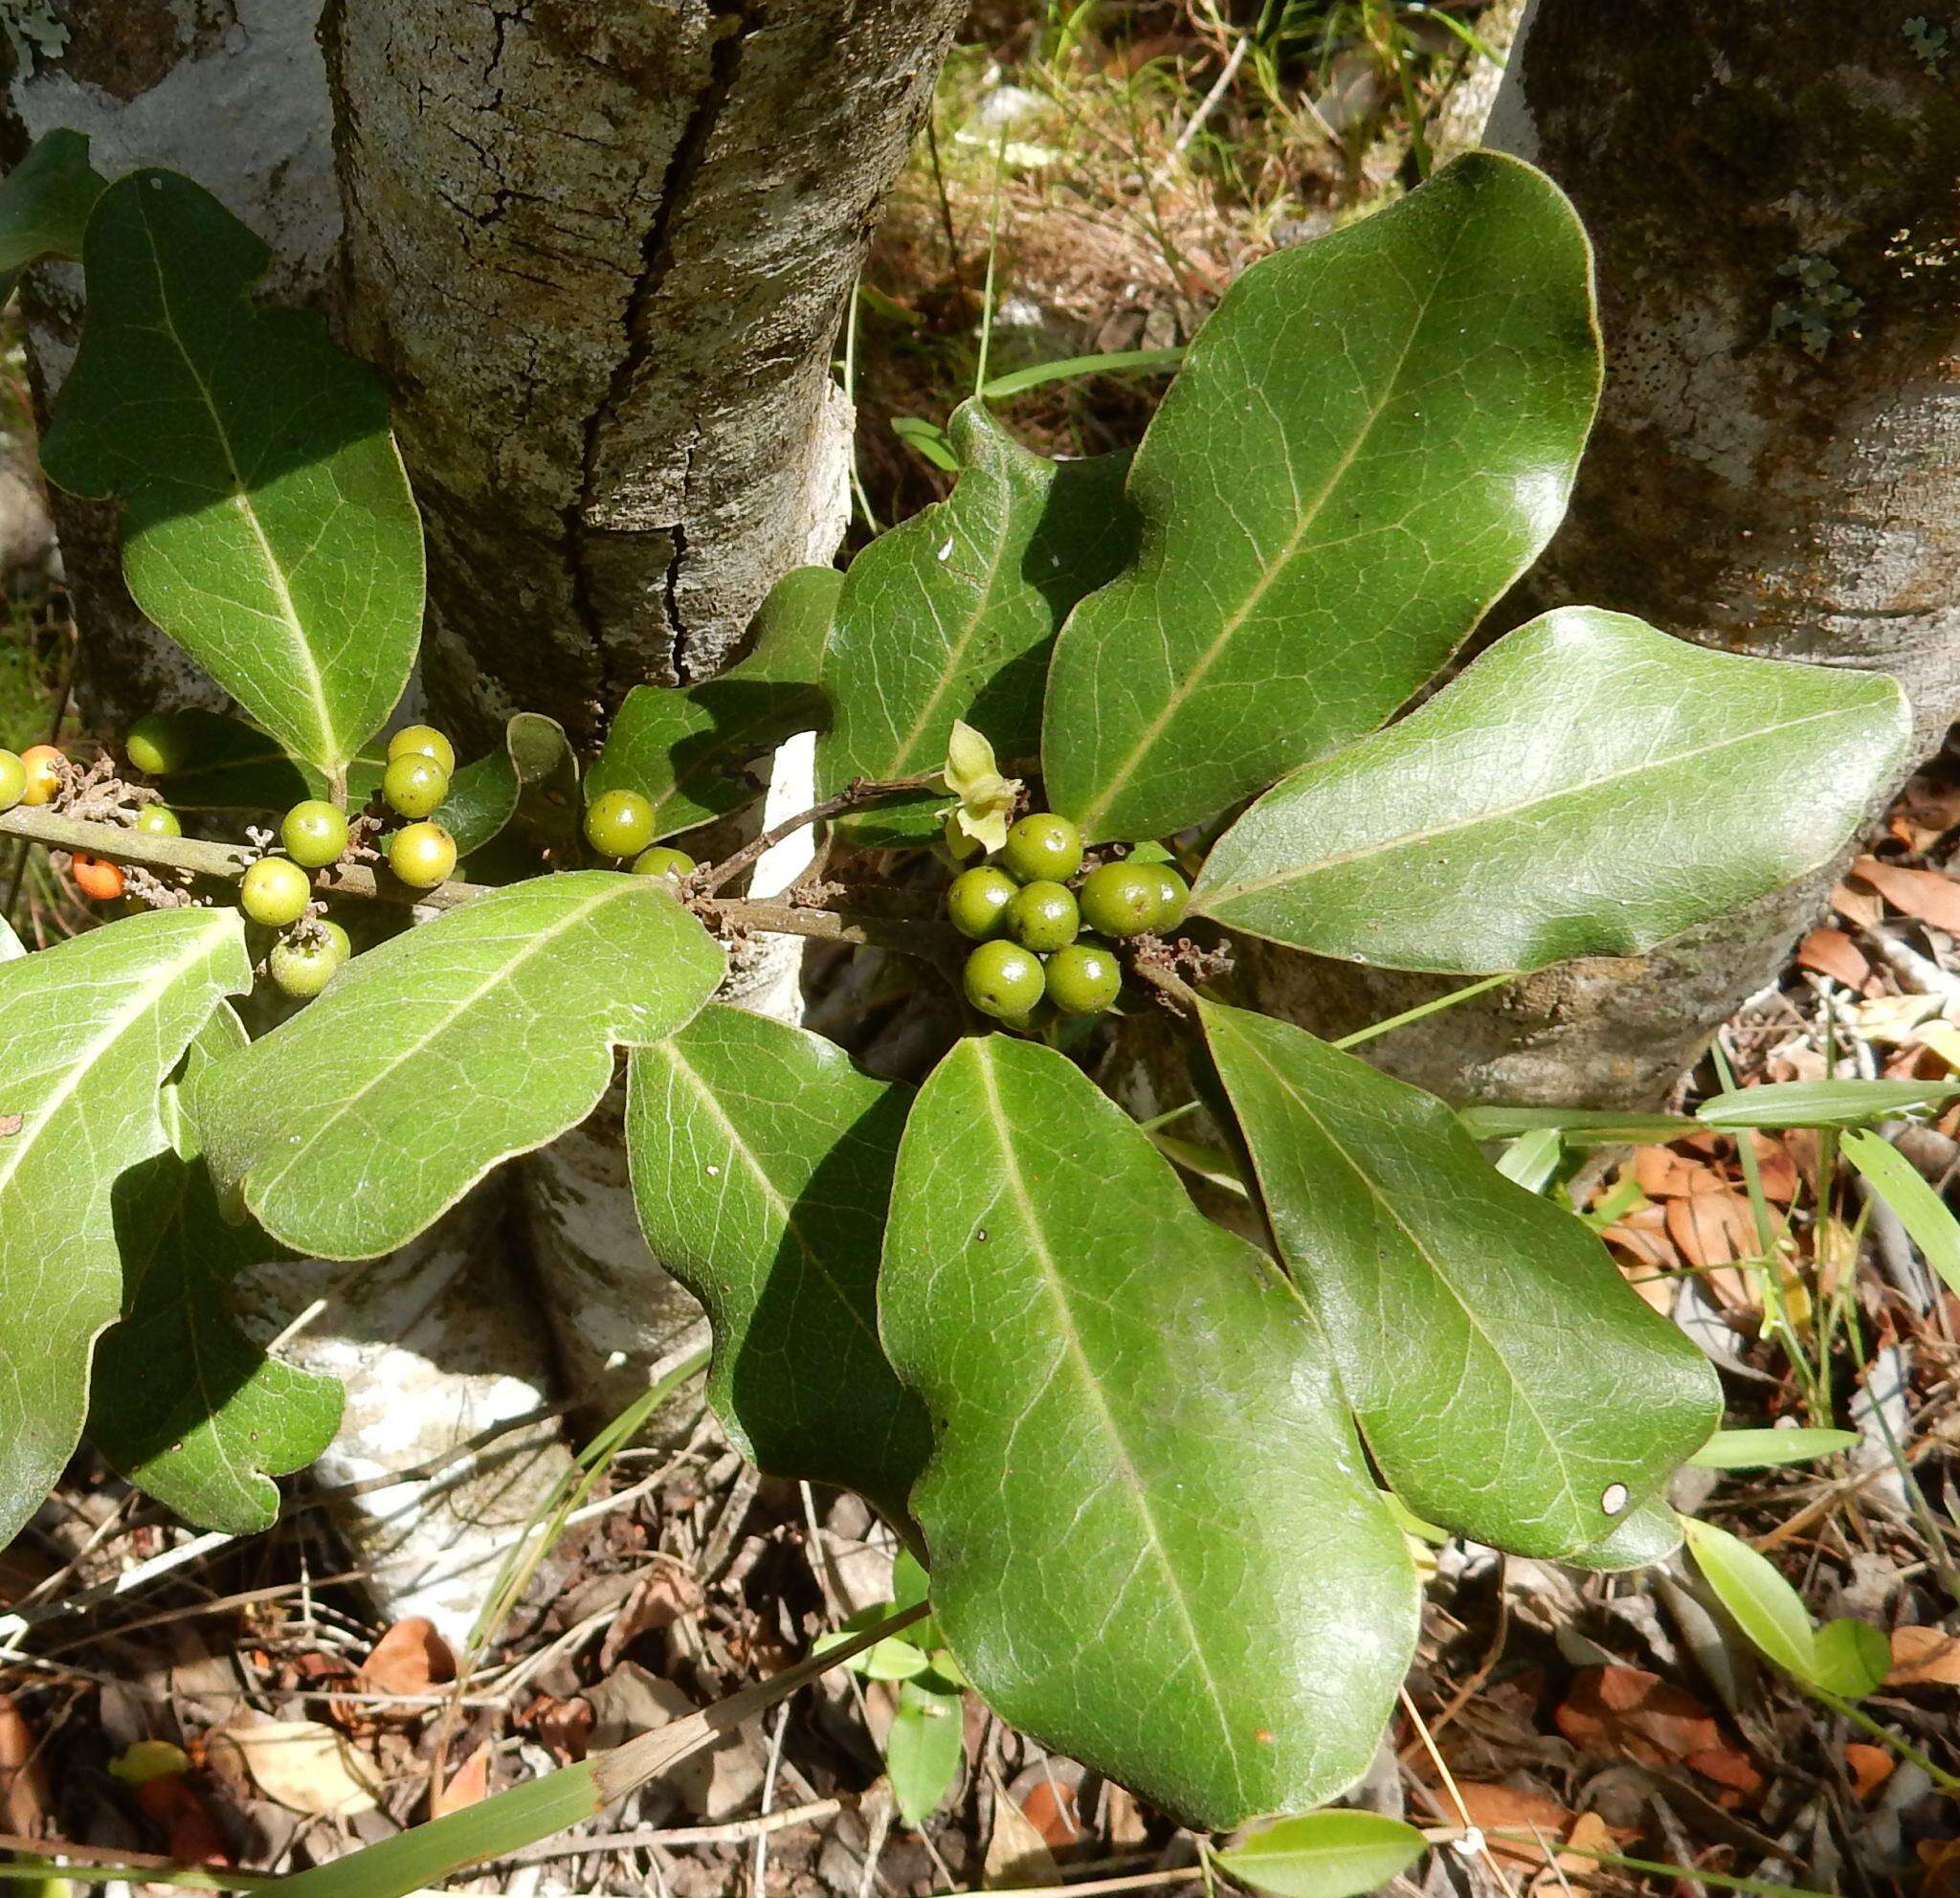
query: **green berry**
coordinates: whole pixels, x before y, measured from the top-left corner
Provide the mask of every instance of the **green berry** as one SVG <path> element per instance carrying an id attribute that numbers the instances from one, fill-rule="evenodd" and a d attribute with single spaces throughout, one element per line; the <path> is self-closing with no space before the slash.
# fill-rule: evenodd
<path id="1" fill-rule="evenodd" d="M 389 762 L 382 784 L 383 798 L 391 810 L 412 820 L 426 817 L 438 809 L 449 793 L 449 777 L 433 759 L 419 753 L 409 753 Z"/>
<path id="2" fill-rule="evenodd" d="M 165 804 L 147 804 L 140 811 L 135 821 L 135 829 L 142 834 L 172 837 L 182 837 L 183 832 L 182 824 L 177 815 Z"/>
<path id="3" fill-rule="evenodd" d="M 1092 872 L 1080 888 L 1080 906 L 1084 925 L 1098 933 L 1122 940 L 1156 927 L 1166 891 L 1154 865 L 1125 861 L 1106 864 Z"/>
<path id="4" fill-rule="evenodd" d="M 307 868 L 319 868 L 337 861 L 346 849 L 349 833 L 347 818 L 336 805 L 324 799 L 307 799 L 289 809 L 281 823 L 281 843 L 293 860 Z"/>
<path id="5" fill-rule="evenodd" d="M 1020 890 L 1013 879 L 999 869 L 982 866 L 964 871 L 948 887 L 947 900 L 947 913 L 955 928 L 969 938 L 983 942 L 1001 934 L 1007 927 L 1007 910 Z"/>
<path id="6" fill-rule="evenodd" d="M 450 739 L 436 728 L 426 725 L 414 725 L 403 728 L 392 735 L 388 743 L 387 758 L 390 764 L 405 756 L 421 756 L 434 763 L 445 778 L 452 776 L 456 769 L 456 753 Z"/>
<path id="7" fill-rule="evenodd" d="M 149 775 L 168 775 L 183 770 L 189 761 L 190 736 L 186 720 L 169 714 L 152 713 L 138 720 L 130 728 L 124 740 L 124 751 L 132 767 Z"/>
<path id="8" fill-rule="evenodd" d="M 677 848 L 661 845 L 644 850 L 635 858 L 632 866 L 633 875 L 666 876 L 677 882 L 692 873 L 699 867 L 695 859 Z"/>
<path id="9" fill-rule="evenodd" d="M 651 801 L 639 792 L 621 789 L 603 793 L 589 805 L 583 821 L 586 839 L 601 855 L 616 858 L 635 857 L 652 843 L 657 818 Z"/>
<path id="10" fill-rule="evenodd" d="M 268 971 L 276 985 L 287 995 L 307 1000 L 321 994 L 348 958 L 351 947 L 345 932 L 338 925 L 325 924 L 322 932 L 301 943 L 287 938 L 275 945 L 268 959 Z"/>
<path id="11" fill-rule="evenodd" d="M 1155 878 L 1159 890 L 1158 912 L 1151 927 L 1160 932 L 1174 927 L 1184 920 L 1191 893 L 1189 884 L 1174 867 L 1163 862 L 1151 862 L 1136 865 Z"/>
<path id="12" fill-rule="evenodd" d="M 1002 939 L 983 943 L 968 957 L 962 984 L 968 1000 L 982 1013 L 1010 1022 L 1028 1016 L 1042 998 L 1045 985 L 1044 970 L 1036 956 L 1018 945 Z"/>
<path id="13" fill-rule="evenodd" d="M 448 831 L 438 824 L 425 821 L 411 824 L 394 833 L 389 844 L 389 865 L 398 881 L 414 888 L 433 888 L 444 882 L 455 870 L 457 856 L 457 845 Z"/>
<path id="14" fill-rule="evenodd" d="M 1074 1016 L 1098 1014 L 1113 1005 L 1122 990 L 1122 971 L 1114 954 L 1101 944 L 1078 942 L 1053 954 L 1046 966 L 1047 994 L 1060 1012 Z"/>
<path id="15" fill-rule="evenodd" d="M 1035 813 L 1021 818 L 1010 829 L 1000 860 L 1005 869 L 1022 883 L 1038 881 L 1068 882 L 1080 867 L 1084 844 L 1079 827 L 1064 817 L 1049 813 Z"/>
<path id="16" fill-rule="evenodd" d="M 312 886 L 306 872 L 287 858 L 268 857 L 254 862 L 244 874 L 239 890 L 240 908 L 251 921 L 266 927 L 283 928 L 299 920 L 312 899 Z"/>
<path id="17" fill-rule="evenodd" d="M 21 757 L 11 750 L 0 749 L 0 812 L 11 810 L 21 801 L 27 783 L 27 769 Z"/>
<path id="18" fill-rule="evenodd" d="M 1062 883 L 1044 880 L 1031 882 L 1017 890 L 1007 909 L 1008 932 L 1024 947 L 1041 953 L 1059 950 L 1075 940 L 1081 923 L 1076 898 Z"/>

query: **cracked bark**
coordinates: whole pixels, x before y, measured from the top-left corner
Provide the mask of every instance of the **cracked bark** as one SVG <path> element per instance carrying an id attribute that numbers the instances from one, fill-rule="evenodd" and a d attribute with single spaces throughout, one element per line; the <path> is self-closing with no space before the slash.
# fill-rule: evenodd
<path id="1" fill-rule="evenodd" d="M 430 693 L 436 714 L 479 736 L 516 708 L 546 711 L 590 744 L 630 684 L 702 677 L 728 659 L 768 585 L 791 564 L 831 555 L 845 517 L 848 413 L 831 380 L 830 357 L 866 233 L 923 113 L 959 7 L 951 0 L 549 0 L 488 7 L 477 0 L 342 0 L 325 24 L 337 115 L 353 343 L 390 377 L 401 436 L 430 526 Z"/>
<path id="2" fill-rule="evenodd" d="M 1572 196 L 1596 246 L 1608 382 L 1567 522 L 1497 623 L 1573 601 L 1637 612 L 1671 633 L 1718 648 L 1895 673 L 1914 703 L 1920 753 L 1933 751 L 1960 706 L 1960 379 L 1952 181 L 1960 163 L 1960 113 L 1951 72 L 1927 72 L 1904 31 L 1913 0 L 1884 0 L 1849 15 L 1830 0 L 1756 10 L 1717 0 L 1534 0 L 1487 137 L 1543 166 Z M 1523 980 L 1369 1046 L 1371 1060 L 1451 1097 L 1629 1105 L 1659 1097 L 1743 999 L 1772 979 L 1829 890 L 1827 874 L 1637 959 L 1579 961 Z M 1242 973 L 1261 1003 L 1326 1034 L 1380 1018 L 1456 984 L 1353 970 L 1249 945 Z M 1826 257 L 1863 307 L 1814 356 L 1771 323 L 1799 291 L 1782 267 L 1800 257 Z M 1132 1091 L 1161 1058 L 1133 1051 Z"/>

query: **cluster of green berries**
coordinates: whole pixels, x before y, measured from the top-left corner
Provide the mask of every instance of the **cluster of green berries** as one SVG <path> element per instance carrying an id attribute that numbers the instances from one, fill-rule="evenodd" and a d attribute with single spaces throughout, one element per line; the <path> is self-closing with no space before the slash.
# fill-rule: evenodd
<path id="1" fill-rule="evenodd" d="M 613 789 L 597 794 L 586 808 L 583 829 L 588 843 L 599 855 L 618 860 L 631 859 L 634 874 L 665 876 L 677 882 L 698 869 L 697 861 L 684 851 L 652 842 L 658 823 L 655 806 L 642 793 L 628 789 Z"/>
<path id="2" fill-rule="evenodd" d="M 1168 864 L 1132 859 L 1102 864 L 1082 877 L 1083 840 L 1076 825 L 1055 814 L 1036 812 L 1013 825 L 997 860 L 961 873 L 947 890 L 947 911 L 954 927 L 978 944 L 964 967 L 964 993 L 976 1009 L 1015 1028 L 1030 1027 L 1044 1001 L 1064 1016 L 1086 1016 L 1107 1010 L 1119 997 L 1123 973 L 1108 942 L 1172 927 L 1182 919 L 1190 892 L 1183 879 Z"/>

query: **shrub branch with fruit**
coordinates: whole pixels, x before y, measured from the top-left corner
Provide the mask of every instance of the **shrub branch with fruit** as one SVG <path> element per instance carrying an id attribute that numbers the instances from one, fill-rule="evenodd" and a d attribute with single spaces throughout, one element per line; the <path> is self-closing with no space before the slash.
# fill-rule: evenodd
<path id="1" fill-rule="evenodd" d="M 280 1250 L 359 1262 L 410 1241 L 500 1163 L 555 1139 L 593 1111 L 625 1051 L 632 1182 L 645 1237 L 711 1315 L 710 1399 L 731 1439 L 766 1471 L 857 1488 L 929 1565 L 934 1644 L 999 1714 L 1200 1827 L 1308 1809 L 1340 1794 L 1371 1759 L 1417 1633 L 1410 1515 L 1506 1550 L 1598 1569 L 1651 1563 L 1681 1541 L 1661 1488 L 1720 1420 L 1716 1378 L 1692 1343 L 1635 1295 L 1583 1224 L 1498 1172 L 1449 1105 L 1241 1001 L 1234 938 L 1473 979 L 1647 949 L 1829 860 L 1896 769 L 1908 726 L 1890 679 L 1699 651 L 1609 608 L 1568 606 L 1508 632 L 1403 716 L 1557 527 L 1592 418 L 1601 371 L 1586 237 L 1558 190 L 1522 162 L 1473 153 L 1370 219 L 1248 269 L 1203 328 L 1134 457 L 1054 462 L 1020 446 L 977 398 L 951 419 L 952 494 L 832 570 L 791 572 L 761 609 L 746 659 L 704 683 L 631 690 L 594 760 L 526 713 L 480 758 L 400 716 L 421 635 L 422 535 L 377 381 L 307 318 L 251 300 L 265 250 L 195 183 L 157 169 L 101 181 L 74 134 L 55 134 L 0 194 L 17 244 L 31 167 L 36 244 L 84 264 L 87 325 L 42 449 L 51 480 L 120 503 L 131 594 L 234 700 L 235 716 L 161 706 L 100 760 L 0 753 L 0 830 L 63 851 L 106 925 L 0 965 L 0 1538 L 33 1514 L 84 1433 L 137 1484 L 196 1524 L 254 1530 L 335 1428 L 336 1394 L 249 1346 L 224 1313 L 224 1280 Z M 824 1038 L 716 1002 L 731 940 L 764 930 L 901 951 L 958 994 L 969 1028 L 917 1090 L 863 1073 Z M 1192 1152 L 1126 1114 L 1094 1080 L 1109 1020 L 1168 1009 L 1258 1242 L 1203 1215 L 1167 1154 Z M 714 861 L 685 842 L 756 799 L 756 760 L 814 729 L 818 802 Z M 769 841 L 813 824 L 866 871 L 765 901 L 731 891 Z M 189 1363 L 215 1338 L 235 1367 L 228 1396 L 200 1407 Z"/>

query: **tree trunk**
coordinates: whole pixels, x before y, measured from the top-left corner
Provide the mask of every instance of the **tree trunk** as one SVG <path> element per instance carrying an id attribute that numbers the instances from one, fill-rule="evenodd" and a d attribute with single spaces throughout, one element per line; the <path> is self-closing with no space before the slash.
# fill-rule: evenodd
<path id="1" fill-rule="evenodd" d="M 1670 633 L 1725 650 L 1894 673 L 1913 700 L 1919 753 L 1933 751 L 1960 706 L 1960 355 L 1952 190 L 1960 160 L 1960 51 L 1924 61 L 1908 27 L 1917 0 L 1890 0 L 1848 11 L 1829 0 L 1759 8 L 1720 0 L 1533 0 L 1486 137 L 1545 167 L 1571 196 L 1595 243 L 1607 368 L 1603 406 L 1564 525 L 1540 564 L 1500 610 L 1500 625 L 1559 604 L 1584 602 L 1638 613 Z M 1525 979 L 1370 1046 L 1382 1064 L 1453 1097 L 1634 1105 L 1662 1094 L 1736 1004 L 1772 978 L 1830 886 L 1825 875 L 1639 959 L 1583 961 Z M 1389 1015 L 1453 984 L 1363 971 L 1249 945 L 1243 969 L 1264 1004 L 1326 1032 Z M 1743 808 L 1710 819 L 1748 825 Z"/>

